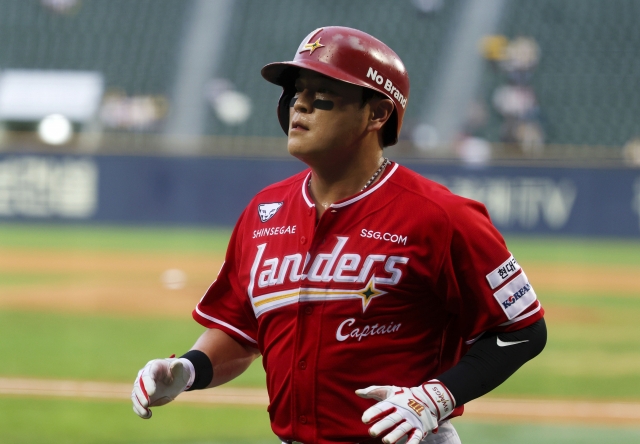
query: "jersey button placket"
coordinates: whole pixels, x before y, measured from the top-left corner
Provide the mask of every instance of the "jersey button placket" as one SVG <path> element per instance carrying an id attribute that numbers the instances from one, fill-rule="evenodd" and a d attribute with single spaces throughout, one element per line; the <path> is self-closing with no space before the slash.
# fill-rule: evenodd
<path id="1" fill-rule="evenodd" d="M 317 333 L 319 319 L 310 315 L 321 308 L 321 304 L 317 306 L 310 302 L 306 302 L 298 304 L 298 310 L 296 328 L 296 334 L 292 381 L 293 385 L 293 417 L 298 419 L 293 424 L 293 432 L 299 434 L 301 442 L 311 442 L 313 438 L 313 426 L 315 422 L 314 414 L 316 401 L 315 397 L 316 383 L 315 351 L 318 349 L 320 337 Z M 307 237 L 307 246 L 312 257 L 318 252 L 317 236 L 315 232 L 313 238 Z M 307 274 L 312 264 L 308 262 L 302 273 Z"/>

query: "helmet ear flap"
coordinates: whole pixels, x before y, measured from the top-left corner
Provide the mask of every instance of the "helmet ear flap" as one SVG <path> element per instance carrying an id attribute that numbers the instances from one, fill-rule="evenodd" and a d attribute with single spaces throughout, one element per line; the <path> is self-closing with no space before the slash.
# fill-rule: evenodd
<path id="1" fill-rule="evenodd" d="M 296 93 L 295 87 L 288 86 L 290 87 L 283 87 L 283 90 L 278 102 L 277 113 L 278 118 L 280 125 L 285 133 L 288 135 L 290 114 L 290 110 L 289 110 L 291 101 Z"/>

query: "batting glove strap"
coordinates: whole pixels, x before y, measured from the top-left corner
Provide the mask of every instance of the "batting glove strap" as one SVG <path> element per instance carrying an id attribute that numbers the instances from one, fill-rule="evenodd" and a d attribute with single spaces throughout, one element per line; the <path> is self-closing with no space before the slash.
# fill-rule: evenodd
<path id="1" fill-rule="evenodd" d="M 193 363 L 189 360 L 181 357 L 177 360 L 181 361 L 183 365 L 189 376 L 189 378 L 183 391 L 188 391 L 192 386 L 193 385 L 196 373 L 195 370 Z"/>
<path id="2" fill-rule="evenodd" d="M 432 412 L 436 413 L 439 422 L 447 418 L 453 411 L 455 407 L 455 400 L 453 396 L 443 383 L 435 379 L 433 379 L 423 384 L 419 387 L 415 387 L 411 389 L 413 394 L 422 401 L 423 404 L 427 405 Z"/>
<path id="3" fill-rule="evenodd" d="M 438 415 L 435 406 L 420 386 L 411 388 L 392 386 L 372 386 L 365 389 L 357 390 L 356 394 L 363 398 L 379 400 L 379 402 L 365 411 L 361 420 L 366 424 L 373 424 L 369 429 L 369 434 L 373 437 L 382 437 L 382 442 L 386 444 L 394 444 L 406 440 L 406 444 L 417 444 L 421 441 L 431 432 L 436 433 L 438 425 Z"/>
<path id="4" fill-rule="evenodd" d="M 187 386 L 186 390 L 198 390 L 207 388 L 213 379 L 213 368 L 209 357 L 204 352 L 197 350 L 191 350 L 180 357 L 188 363 L 191 373 L 191 378 Z"/>

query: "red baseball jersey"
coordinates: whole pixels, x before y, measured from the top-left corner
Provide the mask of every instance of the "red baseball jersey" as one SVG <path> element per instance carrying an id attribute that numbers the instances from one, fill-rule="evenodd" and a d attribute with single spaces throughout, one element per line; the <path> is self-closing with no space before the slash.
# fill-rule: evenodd
<path id="1" fill-rule="evenodd" d="M 239 341 L 258 348 L 262 354 L 270 400 L 269 412 L 273 431 L 278 437 L 310 444 L 372 442 L 360 416 L 374 401 L 358 398 L 353 391 L 373 385 L 417 386 L 452 367 L 480 335 L 487 331 L 508 331 L 523 328 L 542 318 L 543 311 L 523 270 L 508 250 L 482 204 L 450 193 L 446 188 L 392 162 L 375 185 L 347 199 L 332 204 L 316 222 L 316 211 L 308 190 L 309 170 L 262 190 L 246 208 L 233 231 L 223 268 L 192 314 L 205 327 L 221 329 Z"/>

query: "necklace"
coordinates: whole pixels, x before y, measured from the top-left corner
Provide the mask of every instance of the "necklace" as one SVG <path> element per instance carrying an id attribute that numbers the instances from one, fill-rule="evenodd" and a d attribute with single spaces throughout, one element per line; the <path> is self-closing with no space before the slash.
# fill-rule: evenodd
<path id="1" fill-rule="evenodd" d="M 389 159 L 385 157 L 382 163 L 379 168 L 378 168 L 367 182 L 360 191 L 361 192 L 363 191 L 370 186 L 385 169 L 387 165 L 391 163 Z M 311 181 L 310 179 L 307 183 L 307 186 L 310 190 L 311 186 Z"/>
<path id="2" fill-rule="evenodd" d="M 372 176 L 360 191 L 361 192 L 363 191 L 373 183 L 379 175 L 383 172 L 386 167 L 390 162 L 388 158 L 385 157 L 382 163 L 378 169 Z"/>

